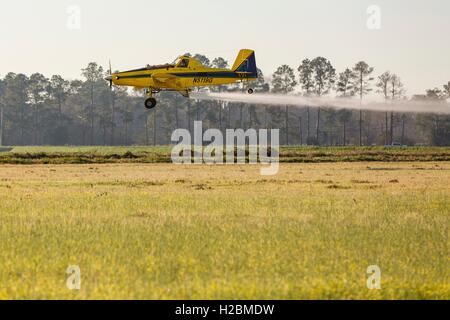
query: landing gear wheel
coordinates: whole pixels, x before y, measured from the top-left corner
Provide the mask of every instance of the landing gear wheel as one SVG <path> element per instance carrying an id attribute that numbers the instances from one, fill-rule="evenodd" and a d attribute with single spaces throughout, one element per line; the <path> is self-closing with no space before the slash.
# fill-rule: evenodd
<path id="1" fill-rule="evenodd" d="M 150 110 L 151 109 L 152 109 L 156 106 L 157 102 L 155 98 L 149 98 L 145 100 L 145 107 Z"/>
<path id="2" fill-rule="evenodd" d="M 254 92 L 255 91 L 251 88 L 248 89 L 248 94 L 253 94 Z"/>

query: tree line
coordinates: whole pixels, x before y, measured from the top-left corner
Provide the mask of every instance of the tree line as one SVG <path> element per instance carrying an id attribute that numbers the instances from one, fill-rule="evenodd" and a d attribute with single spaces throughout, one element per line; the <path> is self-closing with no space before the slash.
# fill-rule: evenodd
<path id="1" fill-rule="evenodd" d="M 337 110 L 325 106 L 318 108 L 284 106 L 265 106 L 217 101 L 199 101 L 183 98 L 178 93 L 160 93 L 158 107 L 149 111 L 143 107 L 143 92 L 116 87 L 112 91 L 104 79 L 107 72 L 97 63 L 93 62 L 81 70 L 82 79 L 68 80 L 59 75 L 47 77 L 39 73 L 30 75 L 9 73 L 0 79 L 0 145 L 158 145 L 169 144 L 172 131 L 176 128 L 193 129 L 193 121 L 203 121 L 203 129 L 216 128 L 223 130 L 230 128 L 280 128 L 282 145 L 384 145 L 398 143 L 409 145 L 429 145 L 450 146 L 450 119 L 449 115 L 425 114 L 409 114 L 392 111 L 388 112 Z M 268 81 L 260 69 L 256 83 L 213 87 L 212 91 L 229 92 L 245 90 L 250 85 L 257 92 L 270 92 L 282 94 L 297 94 L 308 97 L 319 97 L 328 96 L 358 99 L 361 103 L 369 93 L 382 95 L 386 102 L 400 100 L 431 101 L 437 103 L 447 103 L 450 96 L 450 81 L 441 88 L 428 89 L 424 94 L 407 98 L 405 87 L 399 76 L 388 71 L 376 76 L 374 67 L 363 61 L 338 73 L 329 60 L 323 57 L 304 59 L 297 68 L 285 65 L 280 66 Z M 225 68 L 230 65 L 222 56 L 212 60 L 197 53 L 194 57 L 206 66 Z"/>

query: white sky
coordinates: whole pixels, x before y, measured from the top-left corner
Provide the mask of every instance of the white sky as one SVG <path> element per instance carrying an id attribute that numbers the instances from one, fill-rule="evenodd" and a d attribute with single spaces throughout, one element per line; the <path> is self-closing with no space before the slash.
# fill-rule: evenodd
<path id="1" fill-rule="evenodd" d="M 303 58 L 321 55 L 331 60 L 339 72 L 360 60 L 365 60 L 376 69 L 376 76 L 387 70 L 395 72 L 403 79 L 409 94 L 420 93 L 427 88 L 440 87 L 450 80 L 450 0 L 444 0 L 270 0 L 192 0 L 188 1 L 168 0 L 16 0 L 0 2 L 0 77 L 9 71 L 26 73 L 41 72 L 48 76 L 59 74 L 68 78 L 80 78 L 80 69 L 93 60 L 105 66 L 111 58 L 115 71 L 173 61 L 178 55 L 186 52 L 203 53 L 210 57 L 223 56 L 232 63 L 240 47 L 256 50 L 258 66 L 269 76 L 281 64 L 289 64 L 296 69 Z M 371 4 L 381 8 L 381 30 L 369 30 L 366 23 L 369 16 L 366 11 Z M 66 8 L 76 4 L 81 10 L 81 30 L 72 30 L 67 27 L 69 16 Z"/>

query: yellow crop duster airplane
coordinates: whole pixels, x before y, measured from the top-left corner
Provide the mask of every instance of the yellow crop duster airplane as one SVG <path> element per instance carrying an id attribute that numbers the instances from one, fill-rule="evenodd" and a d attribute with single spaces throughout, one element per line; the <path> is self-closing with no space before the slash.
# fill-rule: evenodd
<path id="1" fill-rule="evenodd" d="M 180 56 L 174 63 L 154 66 L 148 66 L 144 68 L 120 72 L 113 73 L 110 66 L 110 75 L 104 79 L 110 82 L 110 86 L 114 85 L 119 86 L 129 86 L 141 89 L 145 89 L 148 97 L 145 102 L 145 108 L 150 109 L 155 107 L 157 103 L 154 94 L 164 91 L 175 91 L 181 93 L 184 97 L 188 97 L 192 88 L 199 87 L 224 85 L 239 82 L 256 80 L 258 75 L 254 50 L 244 49 L 240 51 L 232 69 L 208 68 L 192 57 L 186 56 Z M 247 93 L 252 94 L 254 89 L 249 89 Z"/>

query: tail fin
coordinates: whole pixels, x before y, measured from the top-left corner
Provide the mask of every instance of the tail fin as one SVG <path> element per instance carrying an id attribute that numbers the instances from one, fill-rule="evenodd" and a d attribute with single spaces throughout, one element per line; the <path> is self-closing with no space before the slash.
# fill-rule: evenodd
<path id="1" fill-rule="evenodd" d="M 246 73 L 248 78 L 257 78 L 257 68 L 256 63 L 255 54 L 254 50 L 242 49 L 239 53 L 237 58 L 232 68 L 233 71 L 237 72 Z"/>

